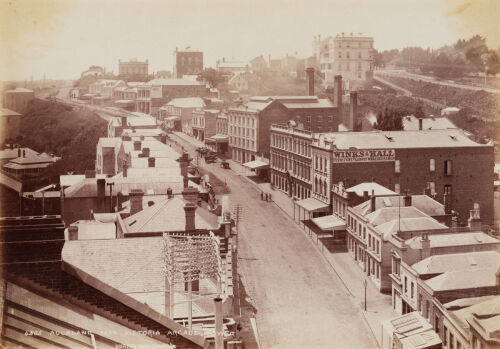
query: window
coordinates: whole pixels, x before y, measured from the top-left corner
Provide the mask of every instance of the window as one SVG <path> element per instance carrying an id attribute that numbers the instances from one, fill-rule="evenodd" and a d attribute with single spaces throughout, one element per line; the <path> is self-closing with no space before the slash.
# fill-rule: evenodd
<path id="1" fill-rule="evenodd" d="M 444 174 L 447 175 L 452 175 L 452 160 L 446 160 L 444 164 Z"/>
<path id="2" fill-rule="evenodd" d="M 452 185 L 450 184 L 446 184 L 448 185 L 444 185 L 444 194 L 451 194 L 452 192 Z"/>
<path id="3" fill-rule="evenodd" d="M 450 331 L 449 338 L 449 345 L 450 343 L 449 347 L 450 349 L 454 349 L 454 337 L 452 333 Z"/>
<path id="4" fill-rule="evenodd" d="M 411 288 L 410 297 L 413 298 L 414 296 L 414 284 L 415 283 L 411 282 Z"/>
<path id="5" fill-rule="evenodd" d="M 400 160 L 395 160 L 395 173 L 400 173 Z"/>
<path id="6" fill-rule="evenodd" d="M 430 188 L 431 195 L 434 195 L 436 193 L 435 190 L 435 182 L 429 182 L 428 185 L 429 190 Z"/>
<path id="7" fill-rule="evenodd" d="M 399 194 L 400 192 L 400 185 L 399 183 L 395 183 L 395 189 L 394 191 Z"/>
<path id="8" fill-rule="evenodd" d="M 408 281 L 406 275 L 404 278 L 404 292 L 406 293 L 408 290 L 407 283 Z"/>
<path id="9" fill-rule="evenodd" d="M 430 171 L 433 172 L 435 171 L 435 159 L 430 159 Z"/>

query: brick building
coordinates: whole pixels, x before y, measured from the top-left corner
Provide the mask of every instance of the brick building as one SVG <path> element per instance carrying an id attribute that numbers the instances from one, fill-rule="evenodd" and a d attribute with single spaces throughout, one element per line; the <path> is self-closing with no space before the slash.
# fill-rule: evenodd
<path id="1" fill-rule="evenodd" d="M 347 179 L 351 185 L 372 180 L 396 192 L 424 193 L 424 189 L 439 202 L 444 202 L 444 195 L 449 194 L 450 199 L 448 203 L 451 209 L 456 212 L 461 223 L 466 223 L 474 203 L 478 203 L 481 211 L 481 220 L 486 224 L 492 224 L 493 218 L 493 146 L 475 143 L 460 130 L 427 130 L 425 131 L 382 131 L 333 133 L 325 134 L 313 139 L 311 159 L 313 188 L 312 197 L 327 205 L 331 205 L 331 185 Z"/>
<path id="2" fill-rule="evenodd" d="M 26 110 L 30 101 L 34 99 L 34 91 L 24 88 L 19 88 L 19 87 L 13 90 L 9 90 L 5 91 L 3 98 L 3 108 L 9 109 L 16 112 L 23 114 Z"/>
<path id="3" fill-rule="evenodd" d="M 180 51 L 176 48 L 173 54 L 174 56 L 174 61 L 173 72 L 174 78 L 181 78 L 185 75 L 196 75 L 203 71 L 203 52 L 193 50 L 188 47 L 184 50 Z"/>
<path id="4" fill-rule="evenodd" d="M 148 77 L 148 60 L 143 61 L 139 61 L 134 59 L 127 61 L 123 61 L 119 60 L 119 78 L 128 81 L 146 81 Z"/>

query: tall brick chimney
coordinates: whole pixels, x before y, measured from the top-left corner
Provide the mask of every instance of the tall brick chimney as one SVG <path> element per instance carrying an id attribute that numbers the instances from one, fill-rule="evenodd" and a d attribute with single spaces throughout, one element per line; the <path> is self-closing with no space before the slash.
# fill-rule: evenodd
<path id="1" fill-rule="evenodd" d="M 193 187 L 187 187 L 182 191 L 183 199 L 193 204 L 196 204 L 198 200 L 199 193 L 198 189 L 197 189 Z"/>
<path id="2" fill-rule="evenodd" d="M 419 130 L 422 131 L 423 129 L 423 118 L 419 118 L 418 120 L 419 124 Z"/>
<path id="3" fill-rule="evenodd" d="M 358 129 L 357 110 L 357 92 L 353 90 L 350 94 L 350 103 L 349 124 L 349 129 L 353 131 L 354 132 L 361 131 Z"/>
<path id="4" fill-rule="evenodd" d="M 187 175 L 187 168 L 190 162 L 189 155 L 188 153 L 184 152 L 181 157 L 180 157 L 176 160 L 180 163 L 181 175 L 181 176 L 186 177 Z"/>
<path id="5" fill-rule="evenodd" d="M 314 86 L 314 75 L 315 71 L 314 68 L 310 67 L 309 66 L 306 70 L 306 72 L 308 79 L 309 92 L 309 96 L 313 96 L 315 95 Z"/>
<path id="6" fill-rule="evenodd" d="M 132 215 L 143 210 L 143 200 L 144 192 L 140 189 L 132 189 L 129 194 L 130 200 L 130 214 Z"/>
<path id="7" fill-rule="evenodd" d="M 98 179 L 97 180 L 97 195 L 100 199 L 101 198 L 105 197 L 105 194 L 106 180 L 102 178 Z"/>
<path id="8" fill-rule="evenodd" d="M 128 174 L 128 164 L 125 162 L 123 165 L 122 173 L 123 171 L 123 177 L 126 178 Z"/>
<path id="9" fill-rule="evenodd" d="M 420 241 L 421 249 L 421 259 L 424 259 L 430 256 L 431 254 L 431 248 L 430 239 L 429 239 L 427 234 L 423 234 Z"/>

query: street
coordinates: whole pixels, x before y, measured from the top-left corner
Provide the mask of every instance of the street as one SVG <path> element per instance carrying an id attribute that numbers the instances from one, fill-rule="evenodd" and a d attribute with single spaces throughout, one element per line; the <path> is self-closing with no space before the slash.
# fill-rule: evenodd
<path id="1" fill-rule="evenodd" d="M 228 184 L 231 190 L 229 197 L 232 204 L 240 203 L 243 207 L 243 218 L 240 224 L 238 270 L 250 302 L 257 310 L 256 317 L 261 348 L 377 348 L 376 342 L 365 323 L 358 306 L 343 285 L 340 279 L 331 269 L 311 242 L 288 216 L 271 202 L 261 201 L 260 194 L 255 187 L 233 171 L 220 168 L 219 163 L 209 164 L 200 161 L 200 165 L 206 168 Z M 195 147 L 173 134 L 176 141 L 180 143 L 193 155 Z"/>

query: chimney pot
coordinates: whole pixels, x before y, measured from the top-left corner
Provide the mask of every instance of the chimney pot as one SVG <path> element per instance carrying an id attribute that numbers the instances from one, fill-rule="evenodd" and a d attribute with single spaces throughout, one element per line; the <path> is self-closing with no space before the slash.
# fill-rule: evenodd
<path id="1" fill-rule="evenodd" d="M 155 158 L 153 157 L 149 157 L 148 160 L 148 167 L 153 168 L 155 167 Z"/>
<path id="2" fill-rule="evenodd" d="M 412 206 L 412 199 L 411 195 L 406 194 L 404 197 L 404 206 L 407 207 Z"/>
<path id="3" fill-rule="evenodd" d="M 185 228 L 186 232 L 190 231 L 194 231 L 196 229 L 195 218 L 195 213 L 197 206 L 197 205 L 190 202 L 189 202 L 184 205 L 185 216 L 185 220 L 186 220 L 185 224 Z"/>
<path id="4" fill-rule="evenodd" d="M 78 240 L 78 226 L 72 225 L 71 224 L 68 228 L 68 240 Z"/>

